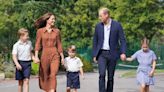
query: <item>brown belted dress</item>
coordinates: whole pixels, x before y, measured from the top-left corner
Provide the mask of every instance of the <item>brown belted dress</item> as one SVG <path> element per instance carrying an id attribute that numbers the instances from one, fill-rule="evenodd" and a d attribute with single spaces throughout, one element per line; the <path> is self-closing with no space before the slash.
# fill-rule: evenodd
<path id="1" fill-rule="evenodd" d="M 60 32 L 57 28 L 53 28 L 53 29 L 49 34 L 47 31 L 45 27 L 43 28 L 41 28 L 37 30 L 37 33 L 35 47 L 35 51 L 40 51 L 38 50 L 42 49 L 41 59 L 39 60 L 41 60 L 39 70 L 39 84 L 40 88 L 46 91 L 49 91 L 51 89 L 55 89 L 56 91 L 57 82 L 56 78 L 56 74 L 57 74 L 60 62 L 60 54 L 58 54 L 63 52 L 62 47 L 61 41 Z"/>

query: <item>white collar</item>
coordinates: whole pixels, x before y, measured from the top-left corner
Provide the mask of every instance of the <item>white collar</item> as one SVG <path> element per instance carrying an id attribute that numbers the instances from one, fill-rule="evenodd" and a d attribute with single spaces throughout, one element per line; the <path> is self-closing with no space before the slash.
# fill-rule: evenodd
<path id="1" fill-rule="evenodd" d="M 76 56 L 72 58 L 69 56 L 68 55 L 69 59 L 76 59 L 77 57 Z"/>
<path id="2" fill-rule="evenodd" d="M 22 45 L 24 44 L 28 44 L 29 41 L 24 42 L 20 40 L 18 40 L 18 43 Z"/>
<path id="3" fill-rule="evenodd" d="M 103 25 L 106 26 L 110 26 L 112 22 L 112 19 L 111 18 L 107 19 L 109 20 L 107 24 L 108 25 Z"/>

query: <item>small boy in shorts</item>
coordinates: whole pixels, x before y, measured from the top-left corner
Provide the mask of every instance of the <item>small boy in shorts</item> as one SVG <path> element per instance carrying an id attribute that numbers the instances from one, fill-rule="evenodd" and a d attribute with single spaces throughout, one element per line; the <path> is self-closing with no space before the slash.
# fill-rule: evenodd
<path id="1" fill-rule="evenodd" d="M 69 56 L 65 58 L 65 66 L 67 70 L 67 92 L 68 92 L 72 91 L 70 90 L 73 89 L 73 92 L 77 92 L 77 89 L 80 89 L 80 85 L 79 72 L 84 80 L 83 67 L 82 69 L 83 64 L 81 60 L 76 55 L 76 47 L 73 45 L 71 45 L 68 49 L 68 54 Z"/>
<path id="2" fill-rule="evenodd" d="M 32 53 L 33 48 L 32 45 L 31 41 L 29 41 L 29 33 L 27 29 L 23 28 L 22 28 L 18 30 L 19 40 L 13 45 L 12 56 L 14 63 L 16 67 L 16 71 L 15 76 L 16 76 L 16 80 L 18 80 L 18 92 L 29 92 L 29 81 L 31 70 L 31 64 L 32 58 L 34 61 L 34 55 Z"/>

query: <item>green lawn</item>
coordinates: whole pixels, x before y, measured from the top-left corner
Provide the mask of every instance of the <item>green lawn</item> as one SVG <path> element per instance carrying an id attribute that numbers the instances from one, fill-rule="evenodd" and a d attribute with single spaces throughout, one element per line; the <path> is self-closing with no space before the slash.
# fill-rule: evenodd
<path id="1" fill-rule="evenodd" d="M 121 75 L 121 77 L 127 78 L 131 77 L 135 77 L 136 75 L 136 70 L 130 70 L 126 72 Z M 155 75 L 164 74 L 164 69 L 158 69 L 156 70 L 155 71 Z"/>

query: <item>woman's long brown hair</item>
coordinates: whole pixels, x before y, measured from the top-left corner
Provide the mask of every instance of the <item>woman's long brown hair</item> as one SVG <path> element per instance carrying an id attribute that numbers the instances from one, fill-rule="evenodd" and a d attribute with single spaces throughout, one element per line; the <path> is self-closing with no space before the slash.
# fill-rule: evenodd
<path id="1" fill-rule="evenodd" d="M 55 14 L 49 12 L 45 14 L 36 20 L 34 24 L 35 28 L 38 29 L 46 26 L 47 20 L 53 15 Z"/>

